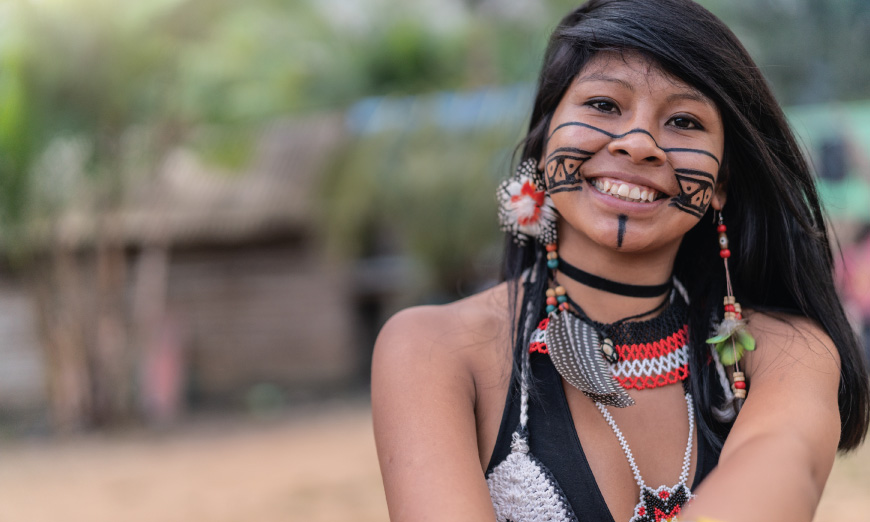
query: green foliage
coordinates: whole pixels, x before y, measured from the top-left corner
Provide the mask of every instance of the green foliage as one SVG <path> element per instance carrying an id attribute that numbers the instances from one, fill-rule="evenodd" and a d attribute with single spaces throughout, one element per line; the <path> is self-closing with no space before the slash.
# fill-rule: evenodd
<path id="1" fill-rule="evenodd" d="M 180 92 L 176 93 L 180 112 L 189 120 L 203 119 L 213 123 L 231 124 L 259 122 L 279 114 L 301 110 L 309 103 L 306 97 L 312 80 L 327 61 L 329 42 L 323 39 L 329 32 L 323 21 L 303 5 L 291 10 L 263 2 L 241 3 L 219 2 L 220 10 L 203 2 L 194 3 L 185 13 L 188 17 L 196 17 L 204 10 L 210 10 L 210 20 L 196 40 L 178 50 Z"/>
<path id="2" fill-rule="evenodd" d="M 865 0 L 805 0 L 745 2 L 727 2 L 719 0 L 707 0 L 702 3 L 725 21 L 743 42 L 763 70 L 783 104 L 803 104 L 864 99 L 870 96 L 870 4 Z M 774 24 L 777 30 L 769 30 Z"/>
<path id="3" fill-rule="evenodd" d="M 463 42 L 455 38 L 438 38 L 426 30 L 422 23 L 409 20 L 403 20 L 387 28 L 370 42 L 368 51 L 363 58 L 365 62 L 363 68 L 369 80 L 366 88 L 374 93 L 397 93 L 424 92 L 434 89 L 455 88 L 463 75 Z"/>
<path id="4" fill-rule="evenodd" d="M 203 126 L 196 129 L 189 136 L 187 141 L 190 147 L 197 152 L 204 163 L 216 166 L 224 171 L 228 169 L 237 172 L 243 172 L 244 167 L 249 165 L 254 156 L 255 148 L 255 140 L 258 135 L 257 130 L 244 125 L 221 125 Z"/>
<path id="5" fill-rule="evenodd" d="M 326 178 L 324 199 L 330 203 L 326 217 L 329 237 L 335 249 L 345 256 L 366 256 L 384 246 L 373 244 L 385 239 L 371 235 L 372 230 L 387 231 L 392 249 L 409 253 L 430 276 L 429 291 L 454 293 L 458 283 L 469 283 L 480 277 L 475 268 L 477 264 L 494 261 L 487 258 L 500 244 L 502 237 L 496 225 L 495 186 L 509 169 L 511 148 L 517 137 L 514 131 L 496 128 L 476 131 L 448 132 L 430 125 L 403 132 L 386 133 L 364 137 L 344 148 L 344 152 Z"/>
<path id="6" fill-rule="evenodd" d="M 48 2 L 38 5 L 23 1 L 7 4 L 11 32 L 0 43 L 0 63 L 3 73 L 0 83 L 0 146 L 3 162 L 0 172 L 2 226 L 7 250 L 16 248 L 15 238 L 24 239 L 22 225 L 37 214 L 34 204 L 38 197 L 32 171 L 34 165 L 53 142 L 66 136 L 80 136 L 88 142 L 84 172 L 94 176 L 94 187 L 108 187 L 106 195 L 116 193 L 119 177 L 119 158 L 124 132 L 133 125 L 146 124 L 161 116 L 160 90 L 161 72 L 165 72 L 169 47 L 141 8 L 135 16 L 132 9 L 123 10 L 118 3 L 101 0 L 83 0 L 75 5 Z M 57 168 L 72 168 L 68 164 Z"/>
<path id="7" fill-rule="evenodd" d="M 9 24 L 0 44 L 0 141 L 0 226 L 6 232 L 3 236 L 2 247 L 8 251 L 16 250 L 23 238 L 21 224 L 25 218 L 30 192 L 28 170 L 38 151 L 40 132 L 39 124 L 41 119 L 39 101 L 36 93 L 33 69 L 28 62 L 32 52 L 23 27 Z"/>
<path id="8" fill-rule="evenodd" d="M 185 104 L 184 92 L 206 90 L 207 79 L 187 74 L 186 61 L 215 20 L 229 16 L 229 10 L 179 22 L 181 13 L 196 14 L 197 0 L 168 0 L 144 2 L 116 2 L 112 0 L 80 0 L 76 2 L 18 0 L 4 4 L 4 32 L 0 45 L 0 230 L 5 255 L 27 250 L 33 237 L 27 230 L 34 223 L 52 219 L 71 206 L 98 214 L 119 205 L 133 176 L 151 173 L 168 149 L 182 142 L 188 129 L 218 117 L 199 104 Z M 226 132 L 211 133 L 224 139 L 213 158 L 238 166 L 255 135 L 248 127 L 244 137 L 237 133 L 228 147 Z M 276 106 L 274 94 L 256 116 L 262 121 Z M 236 102 L 233 114 L 250 112 Z M 219 139 L 203 140 L 204 149 Z M 226 96 L 216 103 L 227 105 Z"/>

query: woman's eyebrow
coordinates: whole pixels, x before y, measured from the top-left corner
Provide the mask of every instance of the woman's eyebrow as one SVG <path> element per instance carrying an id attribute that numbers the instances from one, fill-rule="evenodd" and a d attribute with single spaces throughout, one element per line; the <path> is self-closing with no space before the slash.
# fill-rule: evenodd
<path id="1" fill-rule="evenodd" d="M 597 81 L 601 81 L 619 84 L 623 87 L 631 91 L 634 91 L 634 86 L 626 80 L 609 76 L 599 72 L 590 72 L 576 79 L 578 84 L 586 82 Z"/>
<path id="2" fill-rule="evenodd" d="M 715 106 L 711 100 L 698 91 L 694 90 L 685 90 L 669 95 L 666 100 L 669 103 L 686 100 L 690 101 L 694 101 L 710 105 Z"/>

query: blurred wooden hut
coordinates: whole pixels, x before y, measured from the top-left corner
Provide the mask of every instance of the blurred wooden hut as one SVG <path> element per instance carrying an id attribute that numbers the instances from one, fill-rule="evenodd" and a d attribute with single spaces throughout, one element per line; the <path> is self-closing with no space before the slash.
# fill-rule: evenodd
<path id="1" fill-rule="evenodd" d="M 71 209 L 40 235 L 71 254 L 68 265 L 82 268 L 77 275 L 68 273 L 64 289 L 46 282 L 64 277 L 62 268 L 38 267 L 33 285 L 8 275 L 0 279 L 0 329 L 5 339 L 0 345 L 0 412 L 45 411 L 50 400 L 95 400 L 98 384 L 84 384 L 69 376 L 79 370 L 112 374 L 127 382 L 111 393 L 131 395 L 148 418 L 159 421 L 173 420 L 185 404 L 262 407 L 279 406 L 291 398 L 343 389 L 367 371 L 358 317 L 348 264 L 328 259 L 318 221 L 320 214 L 317 177 L 346 137 L 342 116 L 323 116 L 304 120 L 276 122 L 264 131 L 251 165 L 244 173 L 221 172 L 200 162 L 194 154 L 184 150 L 172 151 L 150 182 L 131 186 L 119 211 L 107 218 Z M 71 316 L 99 306 L 90 294 L 103 283 L 93 267 L 99 261 L 89 246 L 101 241 L 122 246 L 123 265 L 108 271 L 124 288 L 115 326 L 110 314 L 98 318 L 95 334 L 73 328 Z M 85 353 L 63 341 L 77 338 L 82 343 L 97 342 L 97 353 Z M 101 337 L 125 348 L 99 349 Z M 32 291 L 42 295 L 42 310 L 33 306 Z M 57 344 L 52 354 L 40 349 L 40 341 Z M 105 349 L 119 351 L 101 361 Z"/>

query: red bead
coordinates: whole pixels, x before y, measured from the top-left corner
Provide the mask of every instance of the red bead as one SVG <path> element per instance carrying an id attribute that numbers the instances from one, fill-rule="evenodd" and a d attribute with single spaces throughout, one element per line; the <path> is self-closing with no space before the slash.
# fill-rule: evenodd
<path id="1" fill-rule="evenodd" d="M 735 312 L 735 308 L 733 305 L 729 304 L 724 306 L 724 311 L 731 312 Z"/>
<path id="2" fill-rule="evenodd" d="M 717 226 L 717 232 L 722 233 L 726 232 L 727 227 L 723 224 L 721 224 Z"/>
<path id="3" fill-rule="evenodd" d="M 738 381 L 734 383 L 734 387 L 737 389 L 745 389 L 746 387 L 746 383 L 743 381 Z"/>
<path id="4" fill-rule="evenodd" d="M 557 249 L 557 244 L 553 243 L 554 244 L 549 244 L 545 247 L 547 252 L 555 252 Z"/>
<path id="5" fill-rule="evenodd" d="M 568 310 L 568 303 L 567 302 L 559 304 L 558 308 L 561 310 Z"/>
<path id="6" fill-rule="evenodd" d="M 558 302 L 556 297 L 548 297 L 546 300 L 546 304 L 549 305 L 555 306 L 559 303 Z"/>
<path id="7" fill-rule="evenodd" d="M 742 319 L 742 314 L 738 312 L 735 315 L 736 319 Z"/>
<path id="8" fill-rule="evenodd" d="M 720 252 L 720 257 L 724 259 L 730 257 L 731 253 L 729 249 L 722 249 Z"/>

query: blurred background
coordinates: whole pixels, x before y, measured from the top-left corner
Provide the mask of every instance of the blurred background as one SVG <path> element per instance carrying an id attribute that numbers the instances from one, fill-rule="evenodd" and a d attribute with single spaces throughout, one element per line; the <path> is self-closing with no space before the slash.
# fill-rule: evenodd
<path id="1" fill-rule="evenodd" d="M 451 301 L 496 283 L 502 244 L 495 216 L 494 187 L 509 172 L 514 148 L 523 135 L 547 35 L 576 2 L 505 0 L 142 0 L 5 0 L 0 5 L 0 360 L 0 520 L 287 521 L 387 520 L 369 419 L 368 370 L 374 340 L 383 321 L 403 306 Z M 703 0 L 703 4 L 731 27 L 763 68 L 811 158 L 839 246 L 841 290 L 857 329 L 870 339 L 870 20 L 868 0 Z M 870 450 L 838 461 L 816 520 L 865 521 L 870 508 Z"/>

